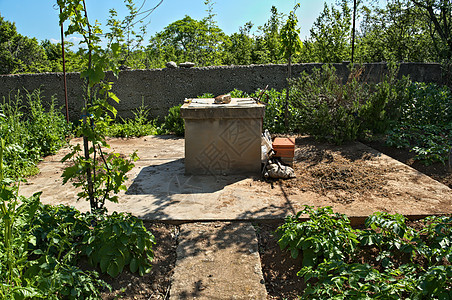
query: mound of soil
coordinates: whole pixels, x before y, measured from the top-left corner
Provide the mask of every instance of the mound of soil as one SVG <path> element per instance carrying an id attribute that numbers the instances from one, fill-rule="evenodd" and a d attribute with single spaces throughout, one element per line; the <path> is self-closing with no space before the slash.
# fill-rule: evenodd
<path id="1" fill-rule="evenodd" d="M 353 202 L 356 198 L 369 193 L 379 194 L 386 193 L 384 188 L 386 181 L 383 175 L 388 171 L 384 168 L 371 165 L 365 162 L 374 156 L 370 153 L 360 153 L 357 157 L 355 153 L 346 153 L 337 149 L 333 145 L 329 147 L 310 138 L 304 137 L 296 140 L 297 148 L 295 159 L 294 168 L 297 177 L 289 180 L 285 180 L 281 181 L 281 185 L 289 189 L 297 188 L 302 191 L 313 191 L 329 197 L 334 202 L 339 202 L 345 204 Z"/>

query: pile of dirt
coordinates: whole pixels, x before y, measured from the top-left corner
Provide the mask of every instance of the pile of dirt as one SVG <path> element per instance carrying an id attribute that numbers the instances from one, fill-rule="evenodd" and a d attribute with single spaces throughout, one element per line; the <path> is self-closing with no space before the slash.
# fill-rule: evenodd
<path id="1" fill-rule="evenodd" d="M 309 191 L 318 193 L 329 198 L 334 202 L 345 204 L 349 204 L 357 198 L 367 194 L 382 195 L 386 195 L 387 191 L 385 190 L 386 180 L 384 176 L 389 170 L 380 166 L 376 166 L 368 163 L 368 161 L 374 159 L 374 154 L 366 152 L 357 154 L 345 152 L 339 148 L 317 142 L 311 138 L 305 137 L 296 139 L 297 147 L 295 155 L 293 167 L 297 177 L 292 179 L 278 181 L 282 186 L 293 193 L 299 190 L 304 192 Z"/>

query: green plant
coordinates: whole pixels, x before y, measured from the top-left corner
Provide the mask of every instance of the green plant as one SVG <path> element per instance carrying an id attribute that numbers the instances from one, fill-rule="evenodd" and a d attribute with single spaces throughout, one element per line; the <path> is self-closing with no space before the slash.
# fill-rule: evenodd
<path id="1" fill-rule="evenodd" d="M 6 146 L 4 150 L 4 173 L 12 178 L 24 177 L 36 174 L 39 171 L 36 165 L 42 158 L 40 157 L 55 153 L 59 149 L 66 144 L 66 136 L 69 134 L 70 126 L 56 107 L 53 97 L 47 104 L 41 96 L 41 91 L 38 89 L 31 92 L 26 92 L 25 97 L 27 101 L 23 100 L 23 95 L 18 91 L 14 96 L 4 100 L 0 105 L 0 135 L 5 140 Z"/>
<path id="2" fill-rule="evenodd" d="M 117 196 L 111 196 L 125 188 L 123 182 L 127 178 L 125 174 L 133 167 L 133 162 L 138 158 L 134 152 L 129 161 L 114 153 L 104 154 L 102 147 L 110 148 L 105 139 L 106 129 L 116 115 L 116 109 L 107 101 L 112 100 L 119 103 L 118 97 L 111 91 L 113 83 L 107 80 L 105 73 L 109 69 L 117 78 L 119 71 L 119 59 L 122 48 L 120 42 L 124 40 L 124 33 L 128 31 L 138 13 L 131 0 L 125 0 L 130 15 L 126 17 L 125 25 L 121 22 L 117 22 L 113 19 L 116 14 L 114 10 L 110 11 L 111 17 L 109 25 L 112 32 L 106 34 L 107 44 L 106 48 L 101 48 L 101 37 L 102 31 L 99 23 L 91 24 L 88 18 L 88 14 L 84 0 L 57 0 L 60 9 L 60 24 L 69 19 L 70 23 L 65 33 L 67 35 L 79 33 L 87 49 L 80 50 L 87 60 L 86 68 L 81 72 L 81 76 L 85 83 L 85 90 L 82 123 L 79 128 L 79 132 L 83 139 L 83 148 L 79 145 L 72 148 L 72 152 L 65 156 L 63 161 L 71 159 L 74 165 L 67 168 L 63 174 L 65 184 L 71 179 L 74 185 L 83 189 L 78 196 L 89 200 L 92 211 L 102 212 L 106 211 L 104 205 L 106 200 L 117 201 Z"/>
<path id="3" fill-rule="evenodd" d="M 106 135 L 113 137 L 138 137 L 157 134 L 157 130 L 156 121 L 151 121 L 149 118 L 149 109 L 142 104 L 139 108 L 132 112 L 134 114 L 134 118 L 129 119 L 125 119 L 121 118 L 121 122 L 114 122 L 107 128 Z"/>
<path id="4" fill-rule="evenodd" d="M 315 266 L 324 259 L 331 260 L 346 260 L 353 256 L 358 241 L 355 234 L 350 226 L 350 222 L 346 216 L 341 214 L 333 214 L 331 207 L 327 207 L 319 208 L 314 210 L 313 207 L 307 206 L 294 217 L 289 216 L 284 224 L 278 228 L 277 233 L 280 237 L 278 243 L 282 250 L 288 248 L 293 258 L 296 258 L 301 252 L 303 256 L 303 266 Z M 307 213 L 309 220 L 304 222 L 299 220 L 300 216 Z"/>
<path id="5" fill-rule="evenodd" d="M 82 253 L 86 255 L 93 266 L 99 265 L 102 272 L 107 272 L 110 276 L 115 277 L 122 272 L 124 266 L 129 265 L 131 273 L 138 272 L 142 276 L 150 271 L 153 258 L 153 254 L 152 247 L 155 243 L 153 235 L 145 229 L 141 220 L 126 214 L 119 214 L 115 212 L 111 215 L 100 220 L 96 220 L 97 224 L 94 229 L 84 236 L 83 241 Z"/>
<path id="6" fill-rule="evenodd" d="M 316 257 L 318 262 L 313 264 L 303 260 L 303 267 L 297 274 L 305 279 L 307 285 L 301 297 L 305 299 L 447 299 L 452 296 L 451 262 L 452 222 L 451 216 L 429 217 L 423 220 L 423 227 L 418 231 L 408 226 L 406 218 L 401 215 L 377 212 L 367 218 L 364 230 L 352 230 L 347 223 L 340 227 L 333 223 L 342 218 L 332 212 L 330 208 L 319 208 L 315 210 L 308 207 L 294 217 L 288 217 L 285 223 L 277 229 L 281 237 L 278 242 L 282 248 L 287 248 L 297 255 L 293 249 L 300 249 L 305 256 L 305 250 L 302 246 L 307 241 L 316 241 L 319 246 L 312 247 L 310 242 L 308 249 L 320 249 Z M 347 256 L 335 250 L 336 255 L 331 255 L 331 247 L 322 246 L 329 241 L 338 248 L 347 247 L 350 231 L 353 235 L 353 249 L 346 250 Z M 302 224 L 298 219 L 304 211 L 311 217 Z M 411 256 L 409 261 L 402 259 L 405 253 Z M 342 235 L 336 232 L 341 228 L 347 228 Z M 373 253 L 368 257 L 365 253 Z M 336 239 L 341 236 L 345 238 Z"/>
<path id="7" fill-rule="evenodd" d="M 407 148 L 416 153 L 415 159 L 423 161 L 427 165 L 436 162 L 440 162 L 444 164 L 448 158 L 448 153 L 452 145 L 452 106 L 452 92 L 446 87 L 440 87 L 433 84 L 417 83 L 413 83 L 405 91 L 406 97 L 403 98 L 398 109 L 398 118 L 392 128 L 388 133 L 386 141 L 387 144 L 398 148 Z"/>
<path id="8" fill-rule="evenodd" d="M 302 133 L 308 133 L 318 138 L 330 140 L 338 144 L 357 139 L 360 130 L 361 122 L 359 118 L 359 114 L 364 102 L 367 98 L 368 93 L 367 86 L 358 82 L 360 70 L 352 70 L 352 74 L 344 86 L 337 75 L 334 67 L 324 64 L 321 69 L 314 69 L 312 74 L 303 73 L 301 78 L 295 79 L 291 81 L 291 90 L 293 91 L 292 104 L 299 112 L 300 118 L 297 124 L 298 130 Z"/>
<path id="9" fill-rule="evenodd" d="M 99 291 L 106 286 L 104 282 L 98 279 L 95 272 L 84 272 L 73 265 L 77 251 L 72 242 L 71 236 L 76 225 L 72 220 L 50 227 L 46 223 L 47 227 L 44 231 L 40 225 L 43 221 L 41 218 L 44 206 L 40 203 L 40 193 L 36 193 L 30 199 L 18 195 L 19 187 L 11 180 L 3 176 L 3 157 L 4 141 L 0 138 L 0 226 L 3 230 L 0 234 L 0 238 L 5 241 L 0 246 L 0 298 L 5 299 L 23 299 L 27 298 L 40 299 L 57 299 L 65 296 L 69 299 L 78 299 L 82 298 L 91 299 L 99 296 Z"/>
<path id="10" fill-rule="evenodd" d="M 178 106 L 171 107 L 169 110 L 164 122 L 163 127 L 166 131 L 166 133 L 173 133 L 179 136 L 183 136 L 185 132 L 185 124 L 183 118 L 182 120 L 180 109 L 182 105 L 176 105 Z"/>

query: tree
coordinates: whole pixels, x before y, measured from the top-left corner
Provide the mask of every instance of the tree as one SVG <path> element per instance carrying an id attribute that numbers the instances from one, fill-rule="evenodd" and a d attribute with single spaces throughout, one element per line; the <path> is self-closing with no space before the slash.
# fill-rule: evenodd
<path id="1" fill-rule="evenodd" d="M 452 2 L 449 0 L 408 0 L 420 9 L 423 16 L 427 18 L 430 22 L 430 27 L 433 41 L 440 57 L 448 59 L 450 61 L 452 58 Z M 435 35 L 438 36 L 441 42 L 435 39 Z"/>
<path id="2" fill-rule="evenodd" d="M 213 6 L 213 2 L 208 0 L 204 2 L 208 7 L 207 11 L 208 16 L 198 21 L 186 15 L 183 19 L 175 21 L 164 28 L 163 31 L 157 33 L 150 39 L 150 43 L 146 51 L 150 54 L 149 56 L 153 61 L 157 61 L 161 65 L 168 61 L 182 62 L 189 61 L 201 66 L 212 65 L 216 65 L 222 62 L 224 54 L 222 50 L 227 42 L 227 37 L 222 30 L 218 27 L 214 18 Z"/>
<path id="3" fill-rule="evenodd" d="M 256 63 L 262 64 L 267 63 L 277 63 L 281 62 L 281 43 L 280 32 L 283 21 L 282 20 L 283 15 L 279 13 L 276 7 L 272 5 L 271 11 L 271 15 L 269 19 L 263 26 L 259 26 L 258 34 L 255 39 L 255 48 L 253 60 Z"/>
<path id="4" fill-rule="evenodd" d="M 29 38 L 18 33 L 14 23 L 6 20 L 0 16 L 0 74 L 27 73 L 45 72 L 51 70 L 47 62 L 46 54 L 43 48 L 39 44 L 35 38 Z"/>
<path id="5" fill-rule="evenodd" d="M 290 14 L 285 24 L 281 30 L 281 42 L 282 46 L 281 51 L 281 55 L 287 60 L 288 72 L 288 81 L 291 77 L 291 63 L 292 55 L 299 53 L 302 47 L 302 44 L 299 38 L 300 31 L 297 27 L 298 20 L 295 14 L 297 8 L 299 8 L 300 4 L 297 4 L 294 9 Z M 289 84 L 288 84 L 286 93 L 285 110 L 285 127 L 288 128 L 289 124 L 288 125 L 289 113 L 288 107 L 289 97 Z"/>
<path id="6" fill-rule="evenodd" d="M 228 39 L 226 39 L 223 49 L 224 53 L 223 63 L 229 65 L 247 65 L 253 63 L 253 54 L 255 45 L 255 41 L 251 34 L 251 30 L 253 26 L 252 22 L 247 22 L 243 27 L 239 27 L 239 32 L 231 34 Z"/>
<path id="7" fill-rule="evenodd" d="M 348 59 L 350 56 L 350 40 L 351 36 L 350 32 L 351 24 L 351 9 L 347 6 L 347 1 L 343 0 L 340 5 L 341 9 L 337 9 L 333 6 L 330 8 L 325 2 L 324 8 L 320 15 L 316 20 L 310 31 L 310 37 L 307 44 L 305 43 L 306 50 L 304 54 L 308 59 L 310 61 L 329 63 L 341 62 Z"/>
<path id="8" fill-rule="evenodd" d="M 383 8 L 373 8 L 372 10 L 365 7 L 363 13 L 364 19 L 361 25 L 361 32 L 358 43 L 359 43 L 358 55 L 363 62 L 384 61 L 416 61 L 420 62 L 433 61 L 438 61 L 439 57 L 439 53 L 432 38 L 431 23 L 423 17 L 420 8 L 403 1 L 392 1 Z"/>
<path id="9" fill-rule="evenodd" d="M 103 213 L 107 210 L 104 206 L 106 200 L 117 202 L 118 198 L 115 194 L 124 189 L 125 174 L 133 167 L 132 160 L 137 159 L 136 154 L 132 155 L 131 160 L 120 159 L 119 154 L 113 153 L 106 154 L 102 148 L 110 148 L 105 139 L 104 130 L 111 120 L 110 115 L 116 116 L 116 109 L 109 104 L 109 100 L 119 102 L 118 98 L 111 90 L 113 83 L 107 80 L 105 71 L 110 70 L 117 77 L 119 72 L 118 59 L 121 49 L 118 41 L 123 38 L 124 32 L 122 26 L 115 27 L 107 42 L 106 48 L 100 48 L 102 31 L 99 23 L 92 25 L 88 18 L 88 13 L 86 9 L 85 0 L 58 0 L 57 2 L 61 9 L 60 16 L 60 27 L 64 21 L 71 21 L 65 33 L 67 35 L 77 33 L 81 35 L 86 48 L 79 50 L 80 54 L 86 57 L 87 63 L 80 75 L 85 82 L 85 89 L 82 124 L 80 126 L 80 133 L 83 137 L 83 149 L 78 143 L 69 154 L 64 157 L 63 161 L 71 159 L 75 163 L 63 172 L 63 184 L 72 179 L 74 186 L 83 188 L 78 196 L 89 200 L 92 212 Z M 125 0 L 125 4 L 132 4 L 131 0 Z"/>

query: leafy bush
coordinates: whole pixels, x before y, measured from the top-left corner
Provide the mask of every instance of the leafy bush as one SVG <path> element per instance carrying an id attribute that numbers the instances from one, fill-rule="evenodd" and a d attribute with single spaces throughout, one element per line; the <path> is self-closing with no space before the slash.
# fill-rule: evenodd
<path id="1" fill-rule="evenodd" d="M 182 103 L 181 105 L 175 106 L 170 108 L 164 122 L 163 127 L 163 133 L 173 133 L 179 136 L 183 136 L 185 132 L 185 126 L 184 121 L 181 116 L 180 107 L 181 109 Z"/>
<path id="2" fill-rule="evenodd" d="M 157 134 L 157 130 L 156 121 L 151 121 L 149 117 L 149 110 L 142 104 L 135 112 L 133 110 L 134 118 L 130 119 L 125 119 L 121 118 L 121 122 L 117 123 L 118 122 L 113 123 L 108 127 L 106 131 L 106 135 L 113 137 L 138 137 Z"/>
<path id="3" fill-rule="evenodd" d="M 368 134 L 382 133 L 390 126 L 392 108 L 404 94 L 403 93 L 409 80 L 405 78 L 399 81 L 395 80 L 395 73 L 393 69 L 379 84 L 368 84 L 361 81 L 361 69 L 352 69 L 347 82 L 343 84 L 334 67 L 326 64 L 321 69 L 315 68 L 311 74 L 303 73 L 301 77 L 291 81 L 292 96 L 291 101 L 299 115 L 297 127 L 300 132 L 309 134 L 321 139 L 330 140 L 337 144 L 355 140 Z"/>
<path id="4" fill-rule="evenodd" d="M 119 275 L 125 265 L 129 265 L 132 272 L 138 271 L 142 275 L 149 272 L 153 255 L 154 236 L 144 228 L 142 221 L 127 214 L 95 215 L 88 213 L 82 214 L 74 208 L 61 205 L 55 206 L 41 204 L 39 192 L 29 198 L 18 196 L 18 186 L 11 180 L 4 176 L 2 160 L 4 143 L 0 138 L 0 240 L 4 241 L 0 245 L 0 299 L 23 299 L 27 298 L 38 299 L 99 299 L 102 291 L 110 287 L 98 277 L 98 273 L 94 271 L 84 271 L 78 267 L 78 261 L 84 257 L 95 266 L 99 264 L 101 271 L 113 276 Z"/>
<path id="5" fill-rule="evenodd" d="M 26 102 L 24 103 L 23 97 L 19 92 L 11 99 L 4 99 L 0 106 L 0 135 L 5 141 L 7 145 L 4 152 L 4 166 L 6 174 L 13 177 L 27 176 L 35 174 L 39 171 L 35 164 L 40 161 L 42 156 L 53 154 L 66 143 L 66 136 L 69 134 L 71 125 L 66 122 L 64 117 L 56 107 L 53 97 L 48 103 L 44 103 L 40 90 L 26 93 Z"/>
<path id="6" fill-rule="evenodd" d="M 86 255 L 93 266 L 99 265 L 102 272 L 114 277 L 123 271 L 124 266 L 129 265 L 131 273 L 134 273 L 138 271 L 141 276 L 150 272 L 151 264 L 153 257 L 152 247 L 155 242 L 154 237 L 151 233 L 147 231 L 143 225 L 142 221 L 130 215 L 124 214 L 119 214 L 115 212 L 113 214 L 100 220 L 96 219 L 96 225 L 94 229 L 85 234 L 82 243 L 82 254 Z"/>
<path id="7" fill-rule="evenodd" d="M 331 207 L 326 207 L 315 210 L 307 205 L 304 210 L 300 211 L 295 217 L 289 216 L 286 220 L 285 224 L 278 228 L 277 232 L 280 236 L 278 242 L 282 250 L 286 248 L 291 251 L 291 255 L 294 259 L 299 255 L 300 249 L 303 255 L 303 266 L 315 266 L 324 259 L 343 260 L 347 260 L 349 255 L 353 255 L 354 250 L 358 241 L 351 228 L 348 218 L 344 215 L 338 214 L 333 214 Z M 304 214 L 309 215 L 309 220 L 305 222 L 300 222 L 299 217 Z"/>
<path id="8" fill-rule="evenodd" d="M 440 87 L 434 84 L 414 83 L 408 87 L 404 101 L 400 103 L 399 112 L 399 118 L 392 128 L 388 133 L 386 143 L 391 146 L 399 148 L 407 148 L 416 153 L 415 159 L 422 160 L 426 165 L 436 162 L 440 162 L 444 164 L 447 161 L 449 152 L 452 146 L 452 93 L 450 89 L 446 87 Z"/>
<path id="9" fill-rule="evenodd" d="M 280 237 L 278 242 L 281 248 L 291 251 L 292 256 L 303 255 L 303 266 L 297 275 L 305 279 L 307 286 L 301 297 L 305 299 L 365 299 L 369 298 L 384 299 L 449 299 L 452 295 L 452 221 L 452 216 L 430 217 L 423 220 L 424 224 L 421 230 L 417 231 L 406 224 L 406 218 L 398 214 L 376 213 L 366 218 L 364 230 L 352 229 L 345 215 L 334 214 L 330 208 L 319 208 L 315 210 L 311 207 L 307 207 L 294 217 L 288 217 L 285 223 L 276 230 Z M 310 220 L 303 222 L 299 219 L 302 214 L 309 214 Z M 367 252 L 372 255 L 358 255 Z M 410 260 L 400 259 L 407 256 Z"/>

